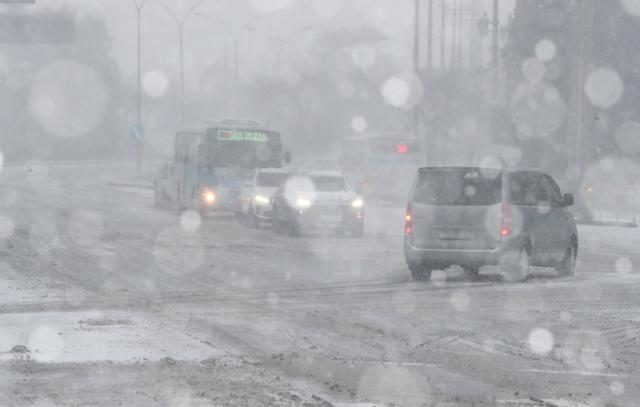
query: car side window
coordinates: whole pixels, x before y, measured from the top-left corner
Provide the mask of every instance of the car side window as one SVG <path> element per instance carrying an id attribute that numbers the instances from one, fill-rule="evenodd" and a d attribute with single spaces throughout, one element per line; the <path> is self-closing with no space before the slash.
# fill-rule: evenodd
<path id="1" fill-rule="evenodd" d="M 535 185 L 535 205 L 537 205 L 541 202 L 550 202 L 549 188 L 544 175 L 538 173 L 533 177 Z"/>
<path id="2" fill-rule="evenodd" d="M 549 175 L 545 175 L 544 178 L 547 188 L 549 197 L 549 201 L 554 204 L 559 205 L 563 202 L 563 198 L 562 193 L 560 188 L 553 178 Z"/>
<path id="3" fill-rule="evenodd" d="M 511 174 L 509 178 L 509 190 L 512 204 L 522 206 L 537 206 L 542 202 L 561 202 L 561 196 L 560 189 L 552 178 L 545 174 L 537 172 L 519 172 Z"/>
<path id="4" fill-rule="evenodd" d="M 517 172 L 519 173 L 514 173 L 509 176 L 509 191 L 512 203 L 519 206 L 536 206 L 543 196 L 541 188 L 539 186 L 538 178 L 535 173 L 527 172 Z"/>

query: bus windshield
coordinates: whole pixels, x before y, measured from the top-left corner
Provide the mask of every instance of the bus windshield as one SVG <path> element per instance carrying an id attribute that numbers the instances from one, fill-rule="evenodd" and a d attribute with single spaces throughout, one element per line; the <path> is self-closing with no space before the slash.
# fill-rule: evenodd
<path id="1" fill-rule="evenodd" d="M 279 168 L 282 164 L 282 149 L 280 137 L 278 133 L 252 129 L 248 130 L 228 129 L 213 129 L 208 134 L 201 147 L 201 161 L 205 167 L 237 167 L 250 169 L 259 168 Z"/>

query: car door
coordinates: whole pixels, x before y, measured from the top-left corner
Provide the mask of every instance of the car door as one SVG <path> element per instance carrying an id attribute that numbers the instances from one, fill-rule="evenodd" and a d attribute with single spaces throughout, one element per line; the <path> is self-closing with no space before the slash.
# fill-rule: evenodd
<path id="1" fill-rule="evenodd" d="M 545 241 L 545 230 L 547 227 L 547 209 L 549 199 L 547 189 L 540 173 L 535 171 L 516 171 L 511 173 L 508 178 L 510 201 L 517 207 L 517 211 L 514 222 L 516 223 L 515 228 L 521 236 L 529 239 L 531 246 L 532 263 L 536 264 L 543 260 L 550 246 Z"/>
<path id="2" fill-rule="evenodd" d="M 547 227 L 544 232 L 545 241 L 548 243 L 548 255 L 551 263 L 547 265 L 561 261 L 568 246 L 571 233 L 569 226 L 572 214 L 566 209 L 560 187 L 550 175 L 544 173 L 543 180 L 549 199 L 549 209 L 545 223 Z"/>
<path id="3" fill-rule="evenodd" d="M 529 177 L 531 181 L 531 190 L 533 199 L 530 214 L 530 219 L 532 234 L 533 264 L 539 266 L 549 266 L 554 264 L 557 260 L 561 239 L 558 231 L 562 224 L 564 224 L 563 213 L 559 197 L 554 196 L 554 191 L 553 184 L 549 183 L 550 177 L 542 172 L 530 172 Z"/>
<path id="4" fill-rule="evenodd" d="M 241 211 L 246 214 L 249 212 L 250 204 L 253 197 L 255 193 L 255 188 L 257 177 L 258 171 L 253 171 L 250 180 L 243 184 L 241 188 L 240 201 Z"/>
<path id="5" fill-rule="evenodd" d="M 172 181 L 170 176 L 170 172 L 171 164 L 167 163 L 164 163 L 159 171 L 159 175 L 156 181 L 156 193 L 164 199 L 164 198 L 168 196 L 172 196 L 169 191 Z"/>

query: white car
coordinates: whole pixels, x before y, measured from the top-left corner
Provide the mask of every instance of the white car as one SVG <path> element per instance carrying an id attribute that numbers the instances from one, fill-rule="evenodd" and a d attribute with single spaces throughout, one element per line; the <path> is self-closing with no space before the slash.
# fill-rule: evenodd
<path id="1" fill-rule="evenodd" d="M 298 173 L 290 175 L 283 187 L 278 190 L 273 199 L 273 222 L 276 232 L 288 231 L 291 235 L 298 235 L 308 230 L 327 230 L 342 233 L 346 232 L 357 238 L 363 237 L 364 229 L 364 202 L 351 188 L 343 175 L 336 172 L 316 172 Z"/>
<path id="2" fill-rule="evenodd" d="M 250 181 L 244 184 L 241 192 L 239 210 L 237 216 L 240 221 L 252 227 L 259 227 L 262 221 L 271 221 L 273 214 L 273 208 L 272 199 L 275 193 L 283 184 L 290 172 L 288 169 L 263 168 L 255 171 Z"/>

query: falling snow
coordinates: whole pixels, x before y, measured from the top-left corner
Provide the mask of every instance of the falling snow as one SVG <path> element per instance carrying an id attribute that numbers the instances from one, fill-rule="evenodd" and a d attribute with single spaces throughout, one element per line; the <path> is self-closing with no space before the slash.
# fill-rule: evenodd
<path id="1" fill-rule="evenodd" d="M 0 31 L 0 311 L 0 406 L 159 406 L 176 407 L 249 406 L 584 407 L 635 406 L 640 398 L 639 371 L 640 124 L 638 80 L 640 1 L 499 1 L 495 16 L 491 2 L 354 0 L 124 1 L 110 8 L 101 1 L 62 0 L 0 7 L 5 23 Z M 463 177 L 423 178 L 434 169 L 456 166 Z M 521 181 L 504 175 L 513 171 L 525 173 Z"/>

